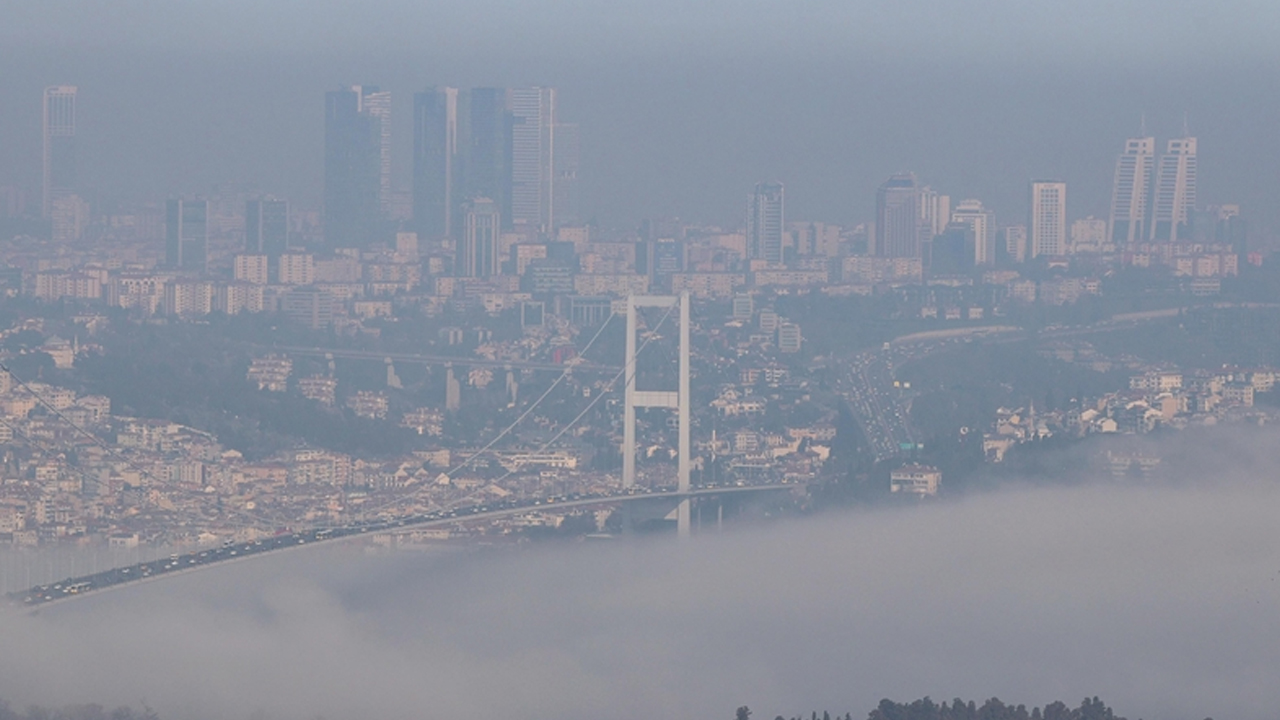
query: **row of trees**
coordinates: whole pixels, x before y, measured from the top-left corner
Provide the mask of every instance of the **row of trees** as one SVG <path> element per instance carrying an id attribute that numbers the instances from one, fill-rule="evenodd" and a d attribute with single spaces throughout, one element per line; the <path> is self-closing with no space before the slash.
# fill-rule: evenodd
<path id="1" fill-rule="evenodd" d="M 885 698 L 868 716 L 868 720 L 1124 720 L 1097 697 L 1085 698 L 1078 707 L 1073 708 L 1060 701 L 1053 702 L 1041 708 L 1007 704 L 994 697 L 981 704 L 957 698 L 949 704 L 945 701 L 939 704 L 926 697 L 909 703 L 899 703 Z M 751 710 L 745 705 L 737 709 L 734 720 L 750 720 Z M 829 712 L 813 712 L 808 720 L 833 720 Z M 834 720 L 852 720 L 852 713 L 846 713 L 843 717 L 837 715 Z M 802 714 L 789 720 L 806 720 Z M 775 720 L 788 720 L 780 714 Z"/>
<path id="2" fill-rule="evenodd" d="M 13 710 L 5 701 L 0 701 L 0 720 L 158 720 L 156 713 L 145 705 L 141 710 L 125 707 L 110 709 L 95 704 L 66 706 L 61 708 L 48 708 L 37 706 L 30 706 L 24 711 Z"/>

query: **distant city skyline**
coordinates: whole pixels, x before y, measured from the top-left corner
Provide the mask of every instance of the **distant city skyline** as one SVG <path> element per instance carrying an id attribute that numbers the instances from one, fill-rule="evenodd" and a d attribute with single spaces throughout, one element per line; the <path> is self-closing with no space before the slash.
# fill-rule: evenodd
<path id="1" fill-rule="evenodd" d="M 495 197 L 504 229 L 515 228 L 516 158 L 520 154 L 527 167 L 521 170 L 524 215 L 518 227 L 549 234 L 559 225 L 554 212 L 558 202 L 573 210 L 560 219 L 581 222 L 577 199 L 578 125 L 558 122 L 555 88 L 532 86 L 521 88 L 482 88 L 467 92 L 445 87 L 415 93 L 411 189 L 404 194 L 411 229 L 422 231 L 431 201 L 444 216 L 433 221 L 438 231 L 454 224 L 458 205 L 468 197 Z M 1190 237 L 1198 209 L 1216 213 L 1217 206 L 1198 208 L 1196 137 L 1171 138 L 1155 172 L 1154 137 L 1130 138 L 1114 167 L 1107 235 L 1126 244 L 1142 240 L 1176 241 Z M 351 171 L 334 172 L 335 138 L 343 132 L 334 118 L 335 97 L 355 98 L 355 116 L 367 118 L 365 154 L 370 158 L 369 189 L 373 191 L 376 177 L 377 222 L 348 219 L 349 227 L 380 225 L 379 236 L 392 229 L 396 193 L 391 171 L 394 155 L 391 94 L 374 86 L 352 86 L 347 90 L 326 93 L 326 196 L 339 199 L 325 204 L 325 226 L 335 227 L 328 206 L 338 206 L 335 237 L 350 237 L 363 231 L 343 231 L 343 214 L 350 216 L 354 198 L 368 197 L 369 192 L 337 192 L 333 185 L 351 181 Z M 63 144 L 62 179 L 74 175 L 75 86 L 51 86 L 45 90 L 43 127 L 45 164 L 43 197 L 65 198 L 54 216 L 55 237 L 74 240 L 89 222 L 91 206 L 59 184 L 52 169 L 58 137 L 72 139 Z M 950 197 L 917 182 L 916 205 L 921 217 L 917 244 L 941 234 L 953 217 Z M 424 147 L 433 131 L 453 151 L 439 154 L 429 173 Z M 429 119 L 430 108 L 423 106 L 436 91 L 444 98 L 438 119 Z M 885 252 L 884 223 L 872 221 L 867 226 L 875 231 L 877 252 Z M 976 258 L 990 258 L 995 239 L 975 245 Z M 559 167 L 556 138 L 564 138 L 564 170 Z M 526 126 L 523 149 L 517 154 L 517 126 Z M 1082 219 L 1085 213 L 1068 210 L 1064 222 Z M 516 96 L 522 97 L 524 117 L 516 119 Z M 9 188 L 6 195 L 9 205 L 23 197 Z M 346 141 L 347 163 L 354 157 L 350 136 Z M 1033 257 L 1040 255 L 1033 241 L 1027 249 Z M 444 238 L 460 231 L 460 226 L 439 235 Z M 460 139 L 470 152 L 459 151 Z M 750 221 L 742 226 L 750 234 Z M 877 201 L 877 221 L 882 210 Z"/>

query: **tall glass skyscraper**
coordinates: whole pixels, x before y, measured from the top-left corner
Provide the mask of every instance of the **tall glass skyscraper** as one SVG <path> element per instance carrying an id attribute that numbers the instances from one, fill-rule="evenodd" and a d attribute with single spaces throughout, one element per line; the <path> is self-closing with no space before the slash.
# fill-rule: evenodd
<path id="1" fill-rule="evenodd" d="M 166 265 L 171 269 L 202 273 L 207 269 L 208 203 L 204 200 L 191 200 L 171 199 L 166 202 Z"/>
<path id="2" fill-rule="evenodd" d="M 553 160 L 554 184 L 552 190 L 552 220 L 555 225 L 579 225 L 582 221 L 579 204 L 578 179 L 580 150 L 579 145 L 579 128 L 577 124 L 567 123 L 557 123 L 553 129 Z"/>
<path id="3" fill-rule="evenodd" d="M 368 86 L 353 86 L 352 88 L 326 93 L 324 211 L 326 243 L 332 246 L 365 246 L 379 236 L 390 199 L 390 94 Z"/>
<path id="4" fill-rule="evenodd" d="M 54 202 L 58 197 L 71 194 L 76 181 L 76 98 L 77 88 L 73 86 L 52 86 L 44 90 L 42 127 L 43 133 L 42 215 L 47 218 L 52 216 Z"/>
<path id="5" fill-rule="evenodd" d="M 895 174 L 881 185 L 877 194 L 877 211 L 875 233 L 875 255 L 887 257 L 921 258 L 924 217 L 921 209 L 922 191 L 913 173 Z"/>
<path id="6" fill-rule="evenodd" d="M 1193 136 L 1169 140 L 1165 154 L 1161 156 L 1155 187 L 1150 234 L 1150 240 L 1174 242 L 1190 237 L 1190 220 L 1196 204 L 1197 142 Z"/>
<path id="7" fill-rule="evenodd" d="M 510 227 L 512 188 L 512 116 L 509 106 L 509 92 L 503 88 L 474 88 L 462 97 L 466 121 L 460 129 L 465 131 L 465 142 L 460 143 L 466 155 L 462 185 L 465 189 L 460 202 L 480 198 L 492 200 L 506 227 Z"/>
<path id="8" fill-rule="evenodd" d="M 245 217 L 246 253 L 265 255 L 276 259 L 288 249 L 288 234 L 289 212 L 287 201 L 269 198 L 247 200 Z"/>
<path id="9" fill-rule="evenodd" d="M 455 236 L 454 218 L 457 210 L 457 185 L 461 178 L 458 165 L 458 92 L 456 88 L 438 87 L 414 94 L 413 214 L 416 230 L 423 240 Z"/>
<path id="10" fill-rule="evenodd" d="M 554 222 L 554 165 L 553 130 L 556 119 L 556 92 L 554 88 L 540 87 L 520 87 L 510 90 L 511 130 L 511 224 L 529 227 L 544 232 L 550 232 Z"/>
<path id="11" fill-rule="evenodd" d="M 784 219 L 784 185 L 778 182 L 763 182 L 757 184 L 748 199 L 746 230 L 747 255 L 749 259 L 760 259 L 772 263 L 781 263 L 783 259 L 782 254 Z"/>
<path id="12" fill-rule="evenodd" d="M 1148 224 L 1148 207 L 1154 170 L 1155 140 L 1152 136 L 1127 139 L 1124 152 L 1117 160 L 1114 179 L 1110 218 L 1110 237 L 1112 242 L 1118 245 L 1127 245 L 1146 239 Z"/>

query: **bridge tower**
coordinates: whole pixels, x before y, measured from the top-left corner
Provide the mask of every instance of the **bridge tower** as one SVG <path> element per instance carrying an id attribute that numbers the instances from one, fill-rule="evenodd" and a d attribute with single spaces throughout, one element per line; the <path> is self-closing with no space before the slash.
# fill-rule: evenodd
<path id="1" fill-rule="evenodd" d="M 631 295 L 626 298 L 626 331 L 624 371 L 625 379 L 623 460 L 623 486 L 628 489 L 635 484 L 636 460 L 636 407 L 658 407 L 676 410 L 678 425 L 678 491 L 687 494 L 690 490 L 691 460 L 690 364 L 690 295 L 686 292 L 678 296 Z M 636 389 L 637 331 L 637 310 L 642 307 L 673 308 L 679 306 L 679 375 L 677 391 L 642 391 Z M 691 529 L 690 498 L 682 497 L 677 508 L 677 528 L 679 537 L 689 537 Z"/>

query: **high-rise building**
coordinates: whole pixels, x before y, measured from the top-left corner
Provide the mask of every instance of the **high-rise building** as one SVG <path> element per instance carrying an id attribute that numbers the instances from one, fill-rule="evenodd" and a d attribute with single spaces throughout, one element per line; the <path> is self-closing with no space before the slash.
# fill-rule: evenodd
<path id="1" fill-rule="evenodd" d="M 920 189 L 920 205 L 922 227 L 921 234 L 921 242 L 926 241 L 937 235 L 943 233 L 951 221 L 951 200 L 950 196 L 938 193 L 927 186 Z"/>
<path id="2" fill-rule="evenodd" d="M 1124 152 L 1117 160 L 1114 179 L 1110 219 L 1110 241 L 1121 246 L 1145 240 L 1148 218 L 1148 206 L 1154 169 L 1155 140 L 1152 136 L 1127 139 Z"/>
<path id="3" fill-rule="evenodd" d="M 511 132 L 511 223 L 532 228 L 542 232 L 550 232 L 554 223 L 554 184 L 555 176 L 554 131 L 556 116 L 556 92 L 554 88 L 540 87 L 521 87 L 510 90 Z"/>
<path id="4" fill-rule="evenodd" d="M 166 265 L 172 269 L 203 273 L 207 267 L 208 202 L 204 200 L 193 200 L 171 199 L 166 202 Z"/>
<path id="5" fill-rule="evenodd" d="M 953 222 L 941 233 L 933 236 L 927 244 L 926 264 L 931 274 L 938 275 L 970 272 L 974 266 L 976 255 L 976 240 L 973 224 L 966 222 Z"/>
<path id="6" fill-rule="evenodd" d="M 458 90 L 450 87 L 436 87 L 414 95 L 413 217 L 417 231 L 423 239 L 436 239 L 455 236 L 454 215 L 457 208 L 456 195 L 461 174 L 458 165 Z"/>
<path id="7" fill-rule="evenodd" d="M 391 168 L 392 160 L 391 132 L 392 126 L 391 120 L 392 100 L 390 92 L 380 91 L 377 87 L 360 87 L 362 112 L 377 120 L 379 210 L 384 217 L 391 213 L 393 201 Z"/>
<path id="8" fill-rule="evenodd" d="M 513 119 L 510 111 L 508 90 L 500 88 L 473 88 L 461 97 L 463 107 L 459 113 L 467 118 L 459 127 L 460 134 L 459 143 L 465 154 L 463 192 L 457 199 L 458 204 L 480 198 L 485 198 L 493 202 L 503 222 L 510 226 L 512 183 L 511 171 L 512 153 L 511 135 Z"/>
<path id="9" fill-rule="evenodd" d="M 1000 233 L 1003 237 L 1003 244 L 1005 261 L 1015 263 L 1024 263 L 1027 258 L 1027 226 L 1017 225 L 1004 228 Z"/>
<path id="10" fill-rule="evenodd" d="M 383 200 L 390 201 L 389 95 L 367 85 L 326 93 L 324 207 L 325 240 L 331 246 L 364 246 L 379 235 L 385 213 Z"/>
<path id="11" fill-rule="evenodd" d="M 756 185 L 753 193 L 749 196 L 746 226 L 747 255 L 749 259 L 760 259 L 772 263 L 781 263 L 783 259 L 782 254 L 784 219 L 784 185 L 778 182 L 761 182 Z"/>
<path id="12" fill-rule="evenodd" d="M 580 154 L 579 135 L 579 125 L 569 123 L 557 123 L 553 128 L 553 160 L 554 182 L 552 190 L 553 202 L 553 222 L 559 226 L 573 226 L 581 224 L 583 220 L 579 203 L 579 183 L 578 178 Z"/>
<path id="13" fill-rule="evenodd" d="M 52 216 L 54 203 L 57 197 L 72 194 L 76 179 L 76 98 L 77 88 L 73 86 L 53 86 L 45 88 L 43 99 L 43 162 L 42 215 L 47 218 Z"/>
<path id="14" fill-rule="evenodd" d="M 1193 136 L 1169 140 L 1165 154 L 1161 156 L 1155 186 L 1150 235 L 1151 240 L 1173 242 L 1190 237 L 1189 221 L 1196 205 L 1197 141 Z"/>
<path id="15" fill-rule="evenodd" d="M 246 201 L 245 221 L 246 253 L 277 258 L 288 249 L 289 217 L 288 201 L 265 197 Z"/>
<path id="16" fill-rule="evenodd" d="M 1033 181 L 1030 186 L 1030 200 L 1029 243 L 1032 257 L 1065 255 L 1067 243 L 1066 208 L 1066 184 L 1058 181 Z"/>
<path id="17" fill-rule="evenodd" d="M 960 202 L 952 213 L 952 222 L 965 224 L 973 231 L 974 257 L 970 259 L 977 265 L 989 265 L 995 263 L 996 251 L 996 231 L 994 213 L 984 207 L 980 200 L 967 199 Z"/>
<path id="18" fill-rule="evenodd" d="M 880 186 L 877 195 L 877 217 L 875 227 L 875 255 L 886 257 L 901 257 L 916 258 L 921 257 L 921 238 L 924 233 L 921 206 L 921 190 L 913 174 L 905 173 L 893 176 Z"/>
<path id="19" fill-rule="evenodd" d="M 502 225 L 499 208 L 493 200 L 486 198 L 478 198 L 468 202 L 464 207 L 464 233 L 459 248 L 459 257 L 455 265 L 458 275 L 464 277 L 490 277 L 498 274 L 499 270 L 498 243 Z"/>

